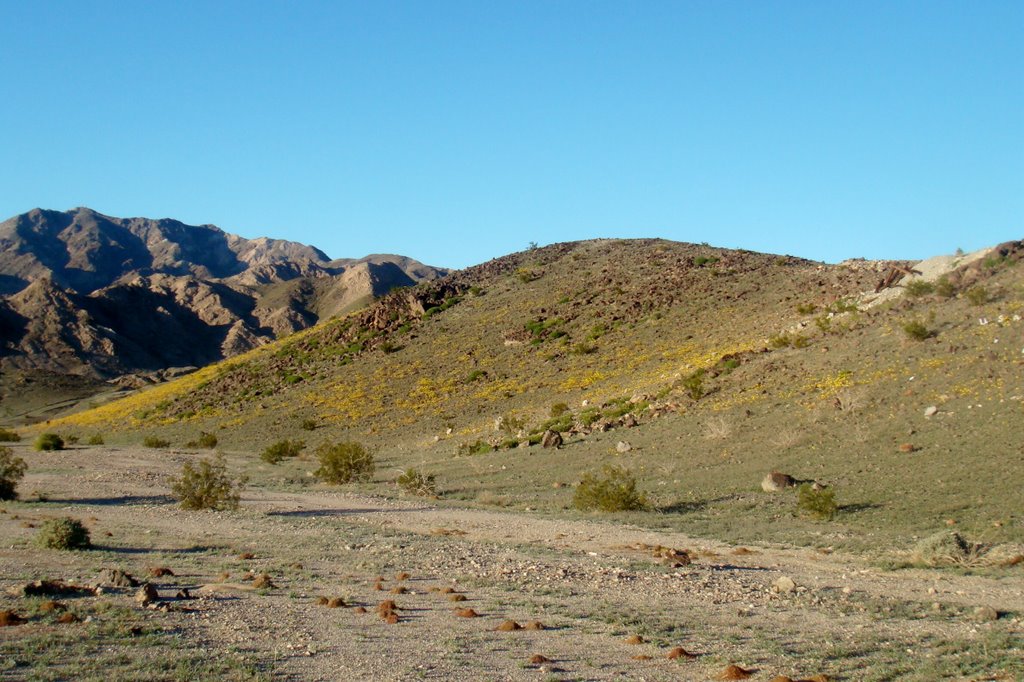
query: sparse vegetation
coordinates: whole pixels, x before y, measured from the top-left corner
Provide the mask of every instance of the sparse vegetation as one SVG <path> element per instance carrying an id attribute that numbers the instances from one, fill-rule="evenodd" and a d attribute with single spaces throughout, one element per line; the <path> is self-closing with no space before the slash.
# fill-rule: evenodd
<path id="1" fill-rule="evenodd" d="M 35 439 L 34 448 L 38 451 L 52 451 L 63 450 L 65 446 L 63 438 L 55 433 L 43 433 Z"/>
<path id="2" fill-rule="evenodd" d="M 702 369 L 698 369 L 683 379 L 681 383 L 687 395 L 694 400 L 699 400 L 705 395 L 704 378 L 706 371 Z"/>
<path id="3" fill-rule="evenodd" d="M 479 439 L 469 443 L 460 444 L 457 449 L 456 454 L 461 455 L 474 455 L 490 453 L 494 451 L 494 447 L 485 441 Z"/>
<path id="4" fill-rule="evenodd" d="M 260 456 L 262 460 L 270 464 L 277 464 L 287 458 L 293 458 L 298 456 L 305 447 L 305 442 L 301 440 L 294 440 L 284 439 L 273 444 L 264 449 Z"/>
<path id="5" fill-rule="evenodd" d="M 817 309 L 816 305 L 812 303 L 801 303 L 796 306 L 796 312 L 803 315 L 809 315 L 814 313 Z"/>
<path id="6" fill-rule="evenodd" d="M 90 533 L 86 527 L 78 520 L 68 517 L 45 520 L 36 537 L 37 544 L 43 548 L 65 550 L 86 549 L 91 547 Z"/>
<path id="7" fill-rule="evenodd" d="M 195 448 L 212 449 L 216 447 L 218 443 L 218 439 L 216 435 L 208 432 L 201 432 L 201 433 L 198 439 L 194 441 L 190 441 L 186 446 L 190 448 Z"/>
<path id="8" fill-rule="evenodd" d="M 950 298 L 956 295 L 956 287 L 953 285 L 948 276 L 944 275 L 935 282 L 935 293 L 942 298 Z"/>
<path id="9" fill-rule="evenodd" d="M 144 437 L 143 442 L 143 446 L 150 448 L 166 448 L 170 446 L 170 442 L 167 440 L 154 435 Z"/>
<path id="10" fill-rule="evenodd" d="M 907 294 L 913 298 L 920 298 L 934 293 L 935 289 L 935 285 L 931 282 L 921 279 L 913 279 L 904 284 L 904 289 Z"/>
<path id="11" fill-rule="evenodd" d="M 645 497 L 636 490 L 636 479 L 630 471 L 622 467 L 606 465 L 600 475 L 589 473 L 584 476 L 576 489 L 573 499 L 573 507 L 583 511 L 603 511 L 608 512 L 641 510 L 646 508 L 647 504 Z"/>
<path id="12" fill-rule="evenodd" d="M 570 411 L 569 407 L 565 402 L 560 402 L 552 405 L 550 409 L 549 416 L 552 418 L 558 418 Z"/>
<path id="13" fill-rule="evenodd" d="M 978 564 L 985 548 L 982 544 L 970 542 L 957 532 L 948 530 L 938 532 L 919 541 L 911 551 L 911 560 L 916 565 L 932 567 L 945 566 L 966 566 Z"/>
<path id="14" fill-rule="evenodd" d="M 903 323 L 902 328 L 906 336 L 910 339 L 917 341 L 922 341 L 935 336 L 935 332 L 927 327 L 921 320 L 912 320 Z"/>
<path id="15" fill-rule="evenodd" d="M 965 295 L 967 299 L 972 305 L 977 306 L 983 305 L 991 300 L 991 296 L 987 288 L 981 285 L 977 285 L 967 290 Z"/>
<path id="16" fill-rule="evenodd" d="M 105 445 L 104 437 L 100 434 L 93 434 L 87 439 L 86 444 L 89 445 L 94 446 Z"/>
<path id="17" fill-rule="evenodd" d="M 0 428 L 0 442 L 20 442 L 21 438 L 17 432 L 10 430 Z"/>
<path id="18" fill-rule="evenodd" d="M 326 482 L 334 484 L 343 484 L 366 481 L 370 480 L 375 470 L 375 465 L 372 453 L 362 444 L 352 441 L 346 441 L 334 444 L 323 444 L 317 450 L 317 456 L 320 466 L 315 473 L 318 478 Z"/>
<path id="19" fill-rule="evenodd" d="M 414 468 L 408 468 L 396 479 L 396 483 L 400 489 L 407 493 L 415 495 L 431 497 L 436 495 L 436 479 L 435 475 L 431 474 L 425 476 Z"/>
<path id="20" fill-rule="evenodd" d="M 13 500 L 17 498 L 16 486 L 18 482 L 24 475 L 27 469 L 27 465 L 23 459 L 14 455 L 11 447 L 0 446 L 0 500 Z"/>
<path id="21" fill-rule="evenodd" d="M 185 462 L 182 469 L 181 476 L 172 483 L 172 491 L 182 508 L 193 510 L 233 510 L 238 508 L 241 492 L 246 482 L 246 478 L 233 479 L 227 475 L 227 468 L 223 455 L 218 455 L 212 460 L 202 459 L 196 467 L 190 462 Z"/>
<path id="22" fill-rule="evenodd" d="M 835 491 L 831 486 L 819 487 L 809 483 L 803 483 L 798 488 L 797 510 L 803 515 L 820 520 L 832 520 L 838 512 L 838 508 L 835 498 Z"/>
<path id="23" fill-rule="evenodd" d="M 302 420 L 300 427 L 302 430 L 309 431 L 314 431 L 318 427 L 318 423 L 315 419 L 307 418 Z"/>

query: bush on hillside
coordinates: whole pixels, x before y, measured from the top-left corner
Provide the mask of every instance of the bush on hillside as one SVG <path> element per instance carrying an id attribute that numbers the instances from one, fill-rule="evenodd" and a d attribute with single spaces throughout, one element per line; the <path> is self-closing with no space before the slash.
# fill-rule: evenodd
<path id="1" fill-rule="evenodd" d="M 58 434 L 52 433 L 42 433 L 36 440 L 34 444 L 34 448 L 39 451 L 52 451 L 63 450 L 65 445 L 64 441 Z"/>
<path id="2" fill-rule="evenodd" d="M 182 508 L 194 510 L 208 509 L 213 510 L 232 510 L 238 508 L 241 492 L 247 480 L 243 477 L 234 480 L 229 477 L 223 455 L 218 455 L 212 460 L 202 459 L 197 467 L 188 461 L 183 466 L 181 476 L 172 483 L 172 491 Z"/>
<path id="3" fill-rule="evenodd" d="M 320 466 L 315 473 L 318 478 L 331 484 L 344 484 L 370 480 L 375 470 L 375 465 L 372 453 L 361 444 L 353 441 L 346 441 L 334 444 L 325 443 L 318 448 L 316 453 Z"/>
<path id="4" fill-rule="evenodd" d="M 797 507 L 799 512 L 804 515 L 821 520 L 832 520 L 838 512 L 834 489 L 830 487 L 817 487 L 808 483 L 799 485 Z"/>
<path id="5" fill-rule="evenodd" d="M 933 283 L 920 279 L 915 279 L 907 282 L 904 286 L 906 293 L 913 298 L 919 298 L 931 294 L 935 291 L 935 286 Z"/>
<path id="6" fill-rule="evenodd" d="M 143 446 L 150 448 L 166 448 L 170 446 L 170 442 L 157 436 L 146 436 L 143 441 Z"/>
<path id="7" fill-rule="evenodd" d="M 297 457 L 305 447 L 305 442 L 301 440 L 290 440 L 286 439 L 277 442 L 269 446 L 262 452 L 260 456 L 263 461 L 272 464 L 279 464 L 283 459 Z"/>
<path id="8" fill-rule="evenodd" d="M 191 448 L 199 448 L 212 449 L 216 447 L 218 443 L 218 439 L 216 435 L 205 431 L 200 433 L 199 438 L 195 441 L 191 441 L 186 445 Z"/>
<path id="9" fill-rule="evenodd" d="M 28 467 L 22 458 L 14 456 L 12 448 L 0 446 L 0 500 L 13 500 L 17 498 L 16 486 L 18 482 L 24 475 Z"/>
<path id="10" fill-rule="evenodd" d="M 86 443 L 93 446 L 104 445 L 104 437 L 100 434 L 94 434 L 87 439 Z"/>
<path id="11" fill-rule="evenodd" d="M 78 520 L 68 517 L 45 520 L 36 538 L 37 544 L 44 548 L 66 550 L 91 548 L 90 535 L 88 529 Z"/>
<path id="12" fill-rule="evenodd" d="M 921 320 L 911 320 L 903 324 L 902 328 L 906 336 L 910 339 L 918 341 L 922 341 L 937 335 L 934 331 L 929 329 Z"/>
<path id="13" fill-rule="evenodd" d="M 646 508 L 647 504 L 645 497 L 636 490 L 636 479 L 626 468 L 609 465 L 603 468 L 602 475 L 585 474 L 574 494 L 573 503 L 575 508 L 584 511 L 595 510 L 609 512 L 639 510 Z"/>

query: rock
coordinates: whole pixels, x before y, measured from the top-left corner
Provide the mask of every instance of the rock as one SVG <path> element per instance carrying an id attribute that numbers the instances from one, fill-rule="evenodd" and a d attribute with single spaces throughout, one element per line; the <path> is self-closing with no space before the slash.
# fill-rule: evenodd
<path id="1" fill-rule="evenodd" d="M 775 581 L 773 585 L 773 590 L 776 592 L 782 594 L 794 592 L 796 586 L 795 582 L 787 576 L 782 576 Z"/>
<path id="2" fill-rule="evenodd" d="M 989 622 L 998 620 L 999 616 L 999 612 L 990 606 L 984 605 L 975 608 L 972 615 L 973 615 L 974 620 L 981 622 Z"/>
<path id="3" fill-rule="evenodd" d="M 541 442 L 542 447 L 547 448 L 558 448 L 563 444 L 563 440 L 561 434 L 555 431 L 548 429 L 543 435 Z"/>
<path id="4" fill-rule="evenodd" d="M 629 452 L 633 449 L 631 444 L 626 441 L 619 441 L 616 445 L 616 451 L 621 454 Z"/>
<path id="5" fill-rule="evenodd" d="M 137 587 L 141 583 L 123 570 L 106 568 L 101 570 L 99 576 L 99 580 L 102 584 L 115 587 Z"/>
<path id="6" fill-rule="evenodd" d="M 924 412 L 924 417 L 931 417 L 938 413 L 938 407 L 933 405 L 926 408 Z"/>
<path id="7" fill-rule="evenodd" d="M 159 600 L 159 595 L 157 589 L 148 583 L 145 583 L 138 591 L 135 595 L 135 601 L 140 605 L 147 605 L 152 602 L 155 602 Z"/>
<path id="8" fill-rule="evenodd" d="M 506 420 L 504 416 L 500 416 L 495 419 L 493 425 L 494 431 L 499 432 L 504 430 L 506 426 Z"/>
<path id="9" fill-rule="evenodd" d="M 631 413 L 624 415 L 622 421 L 622 425 L 627 428 L 631 428 L 635 427 L 639 425 L 637 418 Z"/>
<path id="10" fill-rule="evenodd" d="M 793 477 L 783 473 L 773 471 L 767 474 L 763 479 L 761 483 L 762 489 L 766 492 L 777 492 L 787 488 L 795 486 L 798 482 Z"/>

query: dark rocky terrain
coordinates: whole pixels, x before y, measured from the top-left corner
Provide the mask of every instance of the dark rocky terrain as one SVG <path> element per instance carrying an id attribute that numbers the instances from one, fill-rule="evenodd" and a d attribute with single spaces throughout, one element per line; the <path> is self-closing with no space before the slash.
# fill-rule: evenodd
<path id="1" fill-rule="evenodd" d="M 0 367 L 4 374 L 0 397 L 6 403 L 28 386 L 58 385 L 65 394 L 69 380 L 88 394 L 105 380 L 117 379 L 124 385 L 136 386 L 165 378 L 170 369 L 203 366 L 316 324 L 320 320 L 356 309 L 392 289 L 439 277 L 445 272 L 402 256 L 382 255 L 332 261 L 319 249 L 294 242 L 261 238 L 252 240 L 232 235 L 210 225 L 192 226 L 170 219 L 112 218 L 85 207 L 65 212 L 36 209 L 0 223 Z"/>

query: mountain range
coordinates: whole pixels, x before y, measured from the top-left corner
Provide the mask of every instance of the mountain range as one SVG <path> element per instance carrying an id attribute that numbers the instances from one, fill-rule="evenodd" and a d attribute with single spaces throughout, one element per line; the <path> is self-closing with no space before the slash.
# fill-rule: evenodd
<path id="1" fill-rule="evenodd" d="M 89 382 L 116 379 L 133 386 L 163 377 L 174 368 L 197 367 L 226 358 L 359 307 L 390 290 L 443 276 L 447 272 L 395 254 L 332 260 L 319 249 L 295 242 L 263 238 L 245 239 L 210 225 L 191 226 L 172 219 L 114 218 L 84 207 L 67 211 L 35 209 L 0 223 L 0 367 L 9 378 L 46 376 Z"/>

